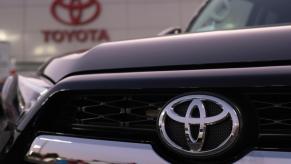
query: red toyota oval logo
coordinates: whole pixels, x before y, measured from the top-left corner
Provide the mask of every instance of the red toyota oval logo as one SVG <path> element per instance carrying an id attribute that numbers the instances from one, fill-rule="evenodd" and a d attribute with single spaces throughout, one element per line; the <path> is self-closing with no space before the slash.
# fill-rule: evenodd
<path id="1" fill-rule="evenodd" d="M 100 15 L 101 11 L 101 7 L 100 3 L 96 0 L 54 0 L 51 6 L 51 12 L 54 18 L 60 22 L 67 25 L 84 25 L 89 23 L 93 21 Z"/>

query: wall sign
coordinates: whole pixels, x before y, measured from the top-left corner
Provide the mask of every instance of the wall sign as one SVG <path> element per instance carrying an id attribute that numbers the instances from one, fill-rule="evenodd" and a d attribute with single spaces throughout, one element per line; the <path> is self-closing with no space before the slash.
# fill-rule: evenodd
<path id="1" fill-rule="evenodd" d="M 75 0 L 66 1 L 64 0 L 54 0 L 50 8 L 52 16 L 58 21 L 64 24 L 74 26 L 87 24 L 93 22 L 101 13 L 101 7 L 100 3 L 96 0 L 87 0 L 89 1 Z M 64 10 L 68 13 L 66 17 L 59 13 L 60 10 Z M 86 14 L 86 10 L 90 10 L 88 9 L 92 8 L 94 9 L 87 13 Z M 69 2 L 70 3 L 65 3 L 65 2 Z"/>
<path id="2" fill-rule="evenodd" d="M 102 11 L 101 3 L 97 0 L 54 0 L 51 5 L 50 10 L 52 17 L 58 22 L 67 26 L 71 26 L 66 30 L 55 29 L 43 30 L 41 32 L 45 43 L 54 42 L 52 43 L 75 42 L 83 43 L 86 42 L 99 42 L 110 41 L 110 37 L 106 29 L 91 29 L 93 28 L 87 29 L 80 27 L 94 22 L 98 20 L 101 15 Z M 73 28 L 73 30 L 68 30 Z"/>

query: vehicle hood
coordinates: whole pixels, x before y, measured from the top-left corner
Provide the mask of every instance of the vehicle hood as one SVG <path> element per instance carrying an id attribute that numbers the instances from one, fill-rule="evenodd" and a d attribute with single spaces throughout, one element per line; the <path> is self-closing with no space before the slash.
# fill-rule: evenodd
<path id="1" fill-rule="evenodd" d="M 43 70 L 43 74 L 55 82 L 57 82 L 66 77 L 78 74 L 118 72 L 131 72 L 143 70 L 150 70 L 152 71 L 159 70 L 191 68 L 196 69 L 201 68 L 224 67 L 228 64 L 239 66 L 250 63 L 254 64 L 264 62 L 271 63 L 291 61 L 291 26 L 283 26 L 279 27 L 257 28 L 251 29 L 213 32 L 190 34 L 152 38 L 148 39 L 135 40 L 107 43 L 99 45 L 86 52 L 79 54 L 74 54 L 53 59 Z"/>

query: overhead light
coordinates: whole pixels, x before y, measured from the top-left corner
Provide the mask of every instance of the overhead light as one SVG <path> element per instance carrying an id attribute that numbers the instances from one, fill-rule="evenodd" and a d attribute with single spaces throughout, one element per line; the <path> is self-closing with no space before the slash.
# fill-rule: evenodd
<path id="1" fill-rule="evenodd" d="M 8 38 L 7 33 L 1 30 L 0 31 L 0 41 L 8 41 Z"/>

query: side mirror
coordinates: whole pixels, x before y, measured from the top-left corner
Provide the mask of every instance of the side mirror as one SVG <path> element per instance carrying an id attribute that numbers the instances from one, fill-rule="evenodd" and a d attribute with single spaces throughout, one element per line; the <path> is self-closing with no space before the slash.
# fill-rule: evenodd
<path id="1" fill-rule="evenodd" d="M 182 29 L 179 27 L 170 27 L 166 29 L 159 33 L 158 36 L 162 36 L 171 35 L 181 34 L 182 33 Z"/>

